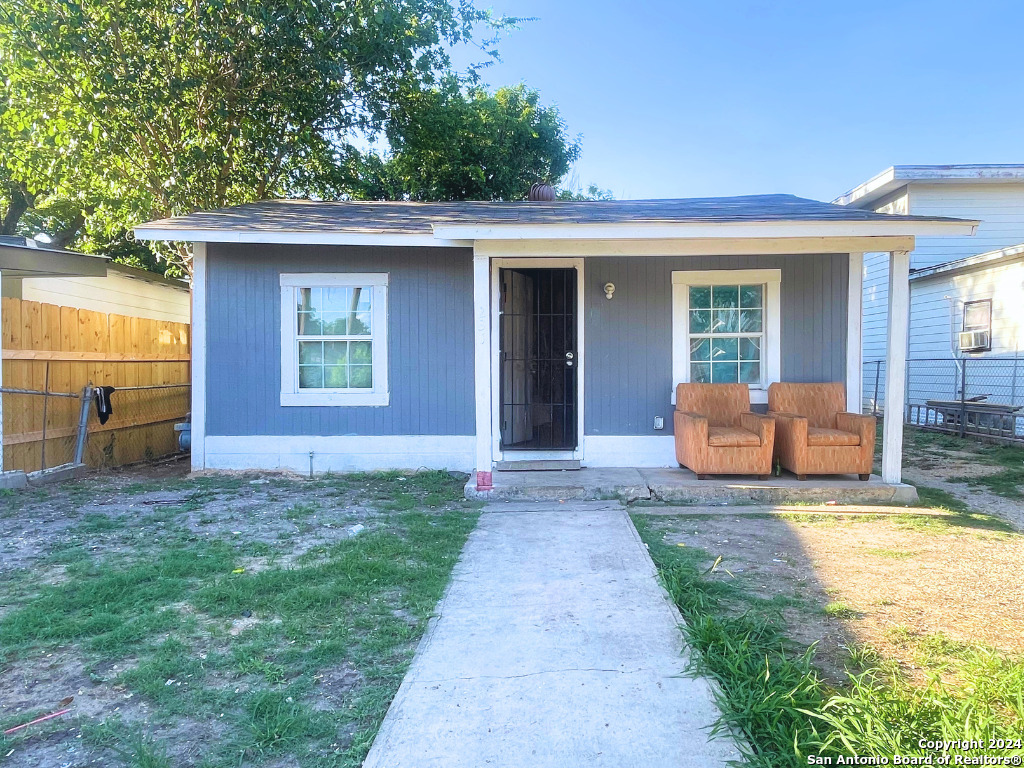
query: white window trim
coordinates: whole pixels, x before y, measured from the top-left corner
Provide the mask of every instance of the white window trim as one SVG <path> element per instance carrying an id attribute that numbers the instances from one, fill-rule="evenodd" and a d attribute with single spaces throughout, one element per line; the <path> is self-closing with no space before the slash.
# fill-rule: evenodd
<path id="1" fill-rule="evenodd" d="M 673 306 L 672 317 L 673 358 L 672 363 L 673 377 L 671 403 L 675 405 L 675 388 L 677 383 L 688 383 L 690 379 L 689 352 L 688 309 L 689 287 L 720 284 L 764 284 L 765 288 L 762 363 L 762 379 L 760 385 L 749 385 L 751 403 L 767 404 L 767 387 L 781 377 L 781 269 L 743 270 L 672 271 Z"/>
<path id="2" fill-rule="evenodd" d="M 384 406 L 389 404 L 388 367 L 388 313 L 387 302 L 389 277 L 387 273 L 282 273 L 280 277 L 281 295 L 281 384 L 280 405 L 285 406 Z M 372 391 L 360 392 L 329 390 L 310 390 L 300 391 L 298 387 L 297 328 L 295 289 L 299 287 L 373 286 L 372 311 L 373 342 L 372 365 L 374 386 Z"/>

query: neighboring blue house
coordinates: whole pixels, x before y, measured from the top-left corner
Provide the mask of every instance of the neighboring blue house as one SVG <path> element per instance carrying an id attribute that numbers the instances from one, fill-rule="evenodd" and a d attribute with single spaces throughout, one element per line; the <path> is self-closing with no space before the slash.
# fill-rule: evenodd
<path id="1" fill-rule="evenodd" d="M 302 471 L 435 467 L 475 471 L 485 485 L 496 462 L 524 459 L 575 459 L 588 466 L 676 466 L 672 433 L 674 384 L 691 380 L 747 382 L 754 406 L 763 408 L 771 381 L 845 381 L 852 410 L 860 410 L 862 253 L 887 251 L 892 267 L 888 391 L 901 403 L 906 337 L 909 254 L 917 236 L 971 235 L 975 221 L 885 214 L 781 195 L 708 199 L 589 202 L 450 203 L 269 201 L 149 223 L 136 228 L 137 238 L 194 242 L 193 468 L 283 468 Z M 899 482 L 901 431 L 897 423 L 884 434 L 883 480 Z"/>

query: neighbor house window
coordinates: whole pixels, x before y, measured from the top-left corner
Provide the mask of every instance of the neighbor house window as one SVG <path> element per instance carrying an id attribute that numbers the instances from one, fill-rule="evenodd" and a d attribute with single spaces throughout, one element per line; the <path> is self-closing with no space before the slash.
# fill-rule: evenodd
<path id="1" fill-rule="evenodd" d="M 282 303 L 282 405 L 385 405 L 388 401 L 387 370 L 387 274 L 372 273 L 354 274 L 281 274 Z"/>
<path id="2" fill-rule="evenodd" d="M 991 332 L 992 320 L 992 299 L 979 300 L 970 301 L 964 302 L 963 332 Z"/>
<path id="3" fill-rule="evenodd" d="M 780 270 L 726 270 L 673 272 L 673 360 L 674 384 L 680 382 L 723 383 L 742 383 L 750 386 L 752 402 L 765 402 L 768 383 L 778 380 L 780 360 L 779 335 L 779 303 L 781 276 Z"/>

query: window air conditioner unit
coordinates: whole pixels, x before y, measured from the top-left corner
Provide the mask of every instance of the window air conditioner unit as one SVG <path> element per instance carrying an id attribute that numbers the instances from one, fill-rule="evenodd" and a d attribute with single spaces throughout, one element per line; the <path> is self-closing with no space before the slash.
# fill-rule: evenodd
<path id="1" fill-rule="evenodd" d="M 961 351 L 965 352 L 982 351 L 986 351 L 991 349 L 991 344 L 990 331 L 968 331 L 959 333 L 959 346 Z"/>

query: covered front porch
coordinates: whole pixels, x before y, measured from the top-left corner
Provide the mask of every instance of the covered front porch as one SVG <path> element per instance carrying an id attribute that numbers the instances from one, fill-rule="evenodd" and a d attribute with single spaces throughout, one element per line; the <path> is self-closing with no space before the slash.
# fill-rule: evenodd
<path id="1" fill-rule="evenodd" d="M 887 252 L 890 265 L 885 412 L 900 415 L 903 411 L 909 303 L 909 255 L 916 235 L 970 234 L 973 222 L 874 216 L 863 221 L 697 221 L 671 224 L 435 226 L 435 236 L 474 242 L 475 458 L 467 495 L 485 498 L 603 498 L 650 499 L 690 503 L 781 503 L 799 501 L 854 503 L 907 503 L 917 498 L 913 489 L 901 483 L 902 417 L 884 421 L 881 473 L 864 483 L 853 476 L 811 478 L 803 482 L 785 474 L 760 481 L 753 477 L 718 477 L 702 480 L 676 463 L 672 425 L 675 386 L 699 370 L 689 353 L 694 329 L 684 326 L 690 313 L 679 287 L 727 283 L 756 296 L 756 366 L 744 366 L 743 352 L 739 356 L 739 381 L 749 376 L 752 411 L 766 410 L 768 384 L 777 381 L 842 381 L 846 388 L 847 411 L 861 412 L 861 317 L 864 253 Z M 543 402 L 549 421 L 561 412 L 560 443 L 516 442 L 515 431 L 537 436 L 530 411 L 514 410 L 522 404 L 509 358 L 509 314 L 522 314 L 506 297 L 513 285 L 509 272 L 535 275 L 543 269 L 572 270 L 573 294 L 556 313 L 573 328 L 566 344 L 549 355 L 548 363 L 564 362 L 555 408 Z M 509 463 L 554 460 L 578 462 L 576 471 L 502 471 Z"/>

